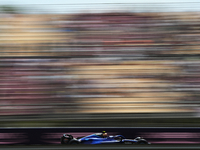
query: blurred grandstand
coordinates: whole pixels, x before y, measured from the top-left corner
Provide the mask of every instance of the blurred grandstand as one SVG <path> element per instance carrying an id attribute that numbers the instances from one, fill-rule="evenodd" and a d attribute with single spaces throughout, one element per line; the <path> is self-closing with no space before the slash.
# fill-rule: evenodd
<path id="1" fill-rule="evenodd" d="M 150 118 L 159 120 L 165 118 L 174 118 L 178 119 L 185 118 L 198 119 L 200 110 L 200 103 L 199 99 L 200 93 L 200 52 L 199 48 L 200 40 L 200 13 L 196 11 L 194 12 L 136 12 L 118 11 L 110 12 L 106 11 L 91 13 L 86 12 L 78 13 L 45 13 L 41 14 L 13 13 L 8 13 L 2 12 L 0 16 L 0 71 L 0 116 L 1 126 L 27 126 L 29 121 L 32 126 L 68 126 L 72 125 L 79 126 L 88 126 L 91 121 L 105 120 L 108 122 L 99 125 L 104 125 L 113 126 L 117 124 L 120 126 L 126 117 L 128 125 L 132 125 L 128 120 L 145 118 L 137 125 L 142 126 L 150 126 L 152 122 L 144 122 Z M 52 124 L 43 124 L 39 121 L 52 122 Z M 18 125 L 16 121 L 22 121 Z M 114 123 L 114 119 L 119 120 Z M 191 125 L 189 120 L 187 125 Z"/>

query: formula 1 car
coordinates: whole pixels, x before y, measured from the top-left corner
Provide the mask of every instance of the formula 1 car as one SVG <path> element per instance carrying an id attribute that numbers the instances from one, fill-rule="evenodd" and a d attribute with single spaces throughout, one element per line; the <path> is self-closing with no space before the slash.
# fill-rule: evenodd
<path id="1" fill-rule="evenodd" d="M 139 137 L 138 137 L 134 139 L 126 139 L 124 136 L 120 135 L 111 136 L 105 137 L 101 137 L 102 133 L 96 133 L 87 136 L 75 138 L 72 135 L 68 134 L 63 134 L 63 136 L 61 138 L 61 144 L 152 144 L 148 142 L 143 138 Z"/>

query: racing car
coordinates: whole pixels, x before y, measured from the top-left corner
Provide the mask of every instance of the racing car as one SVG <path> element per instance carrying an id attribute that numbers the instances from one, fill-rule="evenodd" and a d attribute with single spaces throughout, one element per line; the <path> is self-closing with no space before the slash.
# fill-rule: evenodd
<path id="1" fill-rule="evenodd" d="M 102 133 L 95 133 L 87 136 L 74 138 L 72 135 L 68 134 L 63 134 L 63 136 L 61 138 L 61 144 L 150 144 L 152 143 L 146 142 L 148 141 L 141 137 L 137 137 L 134 139 L 127 139 L 122 135 L 118 135 L 112 136 L 102 137 Z"/>

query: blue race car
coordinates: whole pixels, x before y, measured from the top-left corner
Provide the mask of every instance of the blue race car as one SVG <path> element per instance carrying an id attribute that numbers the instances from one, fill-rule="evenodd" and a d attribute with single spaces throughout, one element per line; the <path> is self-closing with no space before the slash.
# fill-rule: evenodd
<path id="1" fill-rule="evenodd" d="M 102 133 L 97 133 L 86 136 L 75 138 L 72 135 L 68 134 L 63 134 L 63 136 L 61 138 L 61 144 L 151 144 L 144 139 L 145 138 L 138 137 L 134 139 L 126 139 L 124 136 L 120 135 L 110 136 L 104 137 L 103 138 Z"/>

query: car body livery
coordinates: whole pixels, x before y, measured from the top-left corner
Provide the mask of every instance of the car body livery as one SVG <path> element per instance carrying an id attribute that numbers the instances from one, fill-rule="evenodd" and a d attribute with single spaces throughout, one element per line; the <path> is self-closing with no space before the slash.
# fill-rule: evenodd
<path id="1" fill-rule="evenodd" d="M 61 144 L 151 144 L 144 139 L 145 138 L 138 137 L 134 139 L 126 139 L 124 136 L 120 135 L 111 136 L 105 137 L 101 137 L 102 133 L 97 133 L 86 136 L 75 138 L 72 135 L 68 134 L 63 134 L 63 136 L 61 138 Z"/>

